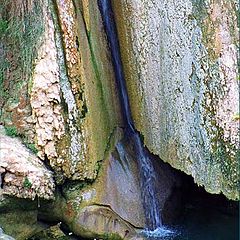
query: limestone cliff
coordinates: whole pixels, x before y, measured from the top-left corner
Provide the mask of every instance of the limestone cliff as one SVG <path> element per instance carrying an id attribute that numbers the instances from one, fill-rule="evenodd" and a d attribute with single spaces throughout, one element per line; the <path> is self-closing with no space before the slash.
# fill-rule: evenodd
<path id="1" fill-rule="evenodd" d="M 140 131 L 144 138 L 144 142 L 149 149 L 163 160 L 169 163 L 174 167 L 192 175 L 196 183 L 204 186 L 206 190 L 212 193 L 218 193 L 222 192 L 230 199 L 239 199 L 239 188 L 238 159 L 237 149 L 239 142 L 238 132 L 239 120 L 238 88 L 239 74 L 237 68 L 237 49 L 239 30 L 237 26 L 237 2 L 233 0 L 213 0 L 197 1 L 193 0 L 181 1 L 171 1 L 157 0 L 153 1 L 133 0 L 112 0 L 113 4 L 119 36 L 122 58 L 133 117 L 136 128 Z"/>
<path id="2" fill-rule="evenodd" d="M 236 22 L 236 6 L 233 0 L 178 1 L 152 0 L 112 0 L 119 36 L 121 51 L 131 108 L 129 109 L 119 54 L 112 9 L 98 0 L 4 0 L 0 5 L 0 202 L 0 239 L 3 234 L 1 230 L 19 240 L 38 234 L 55 231 L 62 236 L 61 221 L 71 233 L 84 238 L 99 239 L 136 239 L 141 230 L 148 227 L 146 218 L 153 218 L 148 213 L 153 209 L 163 224 L 171 224 L 180 211 L 182 197 L 181 186 L 185 178 L 166 163 L 161 162 L 159 157 L 173 166 L 192 175 L 197 183 L 204 186 L 211 193 L 223 193 L 230 199 L 238 199 L 237 143 L 238 139 L 237 59 L 237 44 L 238 30 Z M 47 231 L 39 220 L 60 223 Z M 132 112 L 135 127 L 141 134 L 141 140 L 132 123 L 130 113 Z M 144 204 L 145 197 L 153 200 Z M 142 139 L 147 147 L 142 147 Z M 139 174 L 144 169 L 147 174 Z"/>
<path id="3" fill-rule="evenodd" d="M 33 146 L 42 160 L 49 163 L 55 173 L 57 182 L 62 183 L 64 179 L 81 180 L 94 180 L 111 142 L 111 137 L 117 126 L 121 125 L 121 118 L 113 71 L 100 15 L 96 1 L 90 4 L 86 1 L 59 0 L 55 1 L 34 1 L 4 1 L 1 7 L 0 23 L 1 29 L 0 59 L 1 73 L 1 121 L 5 127 L 19 136 L 29 145 Z"/>

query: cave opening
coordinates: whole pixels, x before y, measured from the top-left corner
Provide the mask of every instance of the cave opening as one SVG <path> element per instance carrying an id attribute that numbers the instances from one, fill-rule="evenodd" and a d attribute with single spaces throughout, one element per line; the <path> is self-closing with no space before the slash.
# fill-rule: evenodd
<path id="1" fill-rule="evenodd" d="M 211 240 L 215 239 L 220 240 L 234 240 L 239 239 L 239 201 L 228 200 L 223 194 L 212 194 L 207 192 L 203 186 L 198 186 L 194 181 L 193 177 L 179 170 L 173 168 L 167 163 L 165 163 L 156 156 L 152 155 L 155 168 L 159 167 L 171 169 L 179 183 L 172 189 L 171 195 L 166 202 L 165 210 L 162 212 L 163 216 L 164 222 L 169 228 L 174 230 L 176 234 L 173 238 L 163 238 L 163 239 L 186 240 Z"/>

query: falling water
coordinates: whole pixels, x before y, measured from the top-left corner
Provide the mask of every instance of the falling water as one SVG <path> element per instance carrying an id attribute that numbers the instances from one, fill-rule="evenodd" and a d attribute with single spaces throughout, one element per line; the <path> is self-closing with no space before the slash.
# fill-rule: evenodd
<path id="1" fill-rule="evenodd" d="M 126 127 L 132 141 L 133 141 L 136 155 L 140 171 L 140 181 L 142 192 L 143 205 L 145 210 L 146 224 L 147 230 L 152 230 L 152 232 L 157 229 L 165 230 L 162 224 L 161 216 L 161 212 L 156 194 L 155 185 L 155 175 L 153 166 L 151 160 L 143 146 L 138 133 L 134 128 L 134 125 L 132 120 L 128 97 L 123 72 L 121 61 L 118 41 L 116 28 L 115 24 L 110 0 L 99 0 L 98 2 L 100 10 L 102 15 L 103 21 L 109 44 L 112 56 L 112 60 L 118 87 L 119 88 L 122 107 L 122 113 L 125 120 Z M 166 229 L 165 233 L 168 231 Z"/>
<path id="2" fill-rule="evenodd" d="M 115 75 L 120 94 L 122 108 L 122 112 L 123 116 L 128 128 L 133 132 L 134 132 L 133 122 L 132 119 L 129 104 L 123 72 L 120 55 L 119 46 L 115 24 L 112 10 L 110 0 L 100 0 L 98 1 L 102 16 L 106 32 L 111 50 L 113 67 L 114 67 Z"/>

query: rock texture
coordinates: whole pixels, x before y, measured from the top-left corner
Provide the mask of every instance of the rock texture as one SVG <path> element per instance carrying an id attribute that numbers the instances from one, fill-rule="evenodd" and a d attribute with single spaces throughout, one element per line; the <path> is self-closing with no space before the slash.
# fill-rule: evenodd
<path id="1" fill-rule="evenodd" d="M 37 214 L 38 216 L 38 208 L 42 200 L 37 200 L 33 201 L 30 199 L 21 199 L 5 195 L 0 197 L 0 225 L 4 232 L 4 233 L 13 237 L 17 240 L 23 240 L 27 239 L 39 231 L 43 230 L 44 226 L 38 223 Z"/>
<path id="2" fill-rule="evenodd" d="M 239 30 L 237 26 L 237 2 L 233 0 L 229 1 L 222 0 L 200 1 L 191 0 L 185 1 L 168 1 L 112 0 L 113 4 L 120 42 L 123 63 L 133 118 L 136 127 L 144 137 L 144 142 L 151 151 L 165 161 L 170 163 L 174 167 L 192 175 L 196 183 L 204 186 L 207 191 L 213 193 L 222 193 L 230 199 L 239 199 L 239 181 L 237 148 L 239 143 L 238 129 L 239 125 L 238 94 L 237 46 Z"/>
<path id="3" fill-rule="evenodd" d="M 55 40 L 58 51 L 57 55 L 60 69 L 60 86 L 62 94 L 61 106 L 65 108 L 63 114 L 65 125 L 65 134 L 57 145 L 57 153 L 60 157 L 56 159 L 66 177 L 72 179 L 78 179 L 82 180 L 87 179 L 92 180 L 96 178 L 100 162 L 104 159 L 106 150 L 108 149 L 114 129 L 121 123 L 121 118 L 119 108 L 119 104 L 111 62 L 109 56 L 106 39 L 101 21 L 101 17 L 98 9 L 97 2 L 89 4 L 88 1 L 56 1 L 58 18 L 55 18 L 55 26 L 59 25 L 59 29 L 56 29 L 57 35 Z"/>
<path id="4" fill-rule="evenodd" d="M 87 238 L 106 238 L 107 234 L 109 237 L 115 235 L 120 239 L 124 238 L 129 239 L 137 234 L 138 230 L 144 227 L 145 223 L 145 218 L 141 200 L 139 183 L 138 168 L 134 160 L 131 156 L 132 151 L 126 149 L 126 143 L 123 141 L 117 143 L 115 150 L 104 160 L 97 179 L 91 184 L 75 182 L 71 182 L 63 185 L 62 190 L 62 194 L 58 193 L 54 202 L 41 206 L 40 218 L 45 219 L 49 219 L 53 221 L 62 221 L 69 226 L 70 230 L 79 236 Z"/>
<path id="5" fill-rule="evenodd" d="M 106 238 L 106 235 L 116 235 L 122 239 L 130 239 L 137 236 L 139 231 L 145 227 L 145 218 L 139 182 L 139 167 L 137 166 L 136 155 L 134 152 L 133 141 L 127 138 L 123 138 L 120 142 L 116 142 L 114 151 L 104 160 L 98 176 L 94 183 L 85 184 L 80 182 L 70 182 L 63 185 L 61 193 L 57 192 L 55 201 L 42 205 L 39 216 L 42 220 L 47 219 L 53 221 L 61 221 L 68 225 L 71 231 L 73 231 L 76 235 L 88 238 Z M 179 205 L 181 196 L 179 195 L 180 179 L 179 175 L 175 173 L 168 164 L 159 163 L 159 158 L 149 155 L 154 163 L 156 174 L 155 184 L 158 188 L 157 198 L 162 212 L 162 216 L 164 224 L 170 224 L 175 220 L 179 213 Z"/>
<path id="6" fill-rule="evenodd" d="M 77 238 L 71 238 L 72 232 L 71 234 L 70 232 L 68 237 L 60 228 L 61 224 L 57 224 L 57 225 L 52 226 L 36 234 L 29 239 L 32 240 L 36 240 L 40 239 L 49 240 L 73 240 Z"/>
<path id="7" fill-rule="evenodd" d="M 90 4 L 86 1 L 58 0 L 54 6 L 52 2 L 34 0 L 26 4 L 19 0 L 17 5 L 14 3 L 4 4 L 0 11 L 0 18 L 1 24 L 8 24 L 1 37 L 1 50 L 3 54 L 0 59 L 2 88 L 1 93 L 1 122 L 7 127 L 15 128 L 18 135 L 25 139 L 28 143 L 35 144 L 38 151 L 38 156 L 44 161 L 48 162 L 53 169 L 57 183 L 61 183 L 66 179 L 95 180 L 101 163 L 109 146 L 114 129 L 121 124 L 120 106 L 116 89 L 113 71 L 100 15 L 96 1 Z M 9 16 L 5 15 L 5 11 L 9 11 Z M 19 22 L 19 29 L 14 25 Z M 24 25 L 29 22 L 28 28 Z"/>
<path id="8" fill-rule="evenodd" d="M 10 137 L 6 136 L 0 132 L 0 157 L 1 155 L 0 164 L 0 198 L 2 194 L 4 194 L 21 198 L 27 198 L 34 199 L 37 197 L 47 199 L 53 199 L 54 195 L 55 185 L 53 179 L 53 173 L 46 168 L 40 159 L 35 156 L 27 147 L 23 145 L 19 139 L 14 139 Z"/>
<path id="9" fill-rule="evenodd" d="M 0 227 L 0 239 L 3 240 L 13 240 L 15 239 L 10 236 L 5 234 L 4 234 L 2 229 Z"/>

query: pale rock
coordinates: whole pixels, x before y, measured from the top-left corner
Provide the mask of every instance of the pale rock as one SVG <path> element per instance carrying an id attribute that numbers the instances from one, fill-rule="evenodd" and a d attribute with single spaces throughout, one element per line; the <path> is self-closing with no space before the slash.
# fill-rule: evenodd
<path id="1" fill-rule="evenodd" d="M 14 196 L 21 198 L 29 198 L 33 199 L 37 196 L 41 198 L 50 199 L 54 199 L 54 194 L 55 184 L 54 184 L 52 172 L 47 169 L 39 158 L 38 158 L 32 153 L 23 145 L 19 139 L 10 137 L 0 134 L 0 156 L 1 154 L 0 165 L 1 173 L 6 173 L 3 177 L 2 183 L 3 189 L 2 194 Z"/>

